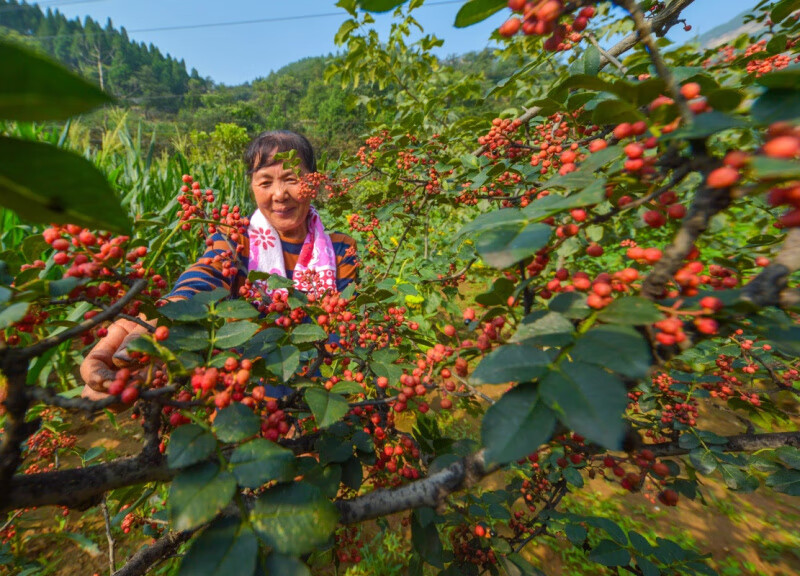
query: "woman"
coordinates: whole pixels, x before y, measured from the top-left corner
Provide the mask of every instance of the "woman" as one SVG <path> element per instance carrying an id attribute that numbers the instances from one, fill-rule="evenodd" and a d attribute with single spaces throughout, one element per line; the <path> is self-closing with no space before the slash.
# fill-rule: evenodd
<path id="1" fill-rule="evenodd" d="M 231 240 L 220 233 L 211 236 L 212 244 L 202 258 L 181 275 L 167 299 L 174 300 L 190 298 L 199 292 L 222 288 L 227 289 L 234 298 L 247 277 L 243 270 L 254 270 L 281 275 L 294 280 L 296 288 L 307 291 L 313 287 L 308 284 L 306 271 L 314 271 L 322 287 L 341 291 L 355 279 L 357 268 L 354 239 L 346 235 L 326 232 L 316 211 L 310 204 L 311 198 L 302 194 L 301 177 L 317 171 L 312 146 L 303 135 L 282 130 L 262 133 L 251 142 L 245 155 L 251 189 L 257 209 L 251 217 L 247 235 L 234 253 L 240 259 L 239 274 L 232 278 L 222 274 L 222 261 L 214 262 L 214 257 L 231 249 Z M 127 344 L 145 332 L 145 327 L 121 318 L 109 327 L 107 336 L 100 340 L 81 364 L 81 375 L 86 383 L 82 396 L 95 400 L 107 397 L 106 390 L 114 378 Z M 289 166 L 275 155 L 294 150 L 300 162 L 298 167 Z"/>

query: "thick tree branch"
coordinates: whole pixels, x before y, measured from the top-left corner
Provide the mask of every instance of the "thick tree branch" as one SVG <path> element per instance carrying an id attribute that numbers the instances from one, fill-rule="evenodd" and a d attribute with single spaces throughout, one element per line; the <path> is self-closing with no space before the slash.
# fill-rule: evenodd
<path id="1" fill-rule="evenodd" d="M 169 532 L 160 538 L 153 544 L 142 548 L 135 554 L 130 559 L 120 570 L 115 572 L 112 576 L 141 576 L 145 574 L 157 563 L 163 559 L 175 553 L 183 543 L 187 542 L 199 528 L 197 529 L 180 532 Z"/>
<path id="2" fill-rule="evenodd" d="M 752 434 L 744 434 L 727 437 L 728 442 L 723 447 L 724 452 L 752 452 L 763 449 L 774 449 L 783 446 L 791 446 L 800 448 L 800 432 L 780 432 L 776 433 Z M 652 451 L 657 457 L 672 456 L 686 454 L 691 451 L 681 447 L 677 441 L 643 446 Z"/>
<path id="3" fill-rule="evenodd" d="M 351 524 L 388 515 L 397 512 L 423 507 L 438 507 L 449 494 L 469 487 L 482 478 L 497 469 L 497 466 L 487 466 L 482 450 L 454 463 L 442 470 L 426 478 L 418 480 L 396 489 L 381 489 L 350 500 L 340 500 L 335 502 L 341 517 L 341 524 Z"/>
<path id="4" fill-rule="evenodd" d="M 662 259 L 656 263 L 651 272 L 644 281 L 641 292 L 643 296 L 654 300 L 662 298 L 668 283 L 683 264 L 685 259 L 691 251 L 700 235 L 706 231 L 713 216 L 728 207 L 731 201 L 730 188 L 712 188 L 702 187 L 697 193 L 679 231 L 675 235 L 672 244 L 665 249 Z"/>
<path id="5" fill-rule="evenodd" d="M 787 286 L 789 276 L 795 271 L 800 269 L 800 229 L 794 227 L 787 235 L 780 251 L 776 258 L 757 276 L 746 285 L 742 294 L 742 298 L 750 301 L 760 307 L 775 305 L 791 304 L 794 295 L 789 290 L 784 297 L 783 293 Z"/>

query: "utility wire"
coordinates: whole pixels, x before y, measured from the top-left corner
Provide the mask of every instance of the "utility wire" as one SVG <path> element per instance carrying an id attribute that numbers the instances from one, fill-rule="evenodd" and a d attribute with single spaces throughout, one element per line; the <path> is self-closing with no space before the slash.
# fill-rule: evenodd
<path id="1" fill-rule="evenodd" d="M 183 30 L 205 29 L 243 25 L 315 19 L 334 17 L 342 18 L 343 12 L 334 12 L 266 18 L 230 21 L 226 22 L 202 23 L 190 25 L 178 25 L 124 30 L 128 33 L 155 32 Z M 73 33 L 42 36 L 30 35 L 40 40 L 74 36 L 88 36 L 96 34 L 105 34 L 120 33 L 120 29 L 111 31 L 103 30 L 96 32 Z M 422 5 L 422 7 L 463 3 L 465 0 L 440 0 Z M 79 0 L 83 1 L 103 1 L 101 0 Z"/>

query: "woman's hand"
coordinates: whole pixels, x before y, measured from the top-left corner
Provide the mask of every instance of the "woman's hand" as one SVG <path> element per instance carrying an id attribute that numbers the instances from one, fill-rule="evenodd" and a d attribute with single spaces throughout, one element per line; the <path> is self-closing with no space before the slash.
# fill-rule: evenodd
<path id="1" fill-rule="evenodd" d="M 124 319 L 119 319 L 108 328 L 108 334 L 97 343 L 86 357 L 80 367 L 80 374 L 86 384 L 81 396 L 91 400 L 99 400 L 108 396 L 107 390 L 111 382 L 115 379 L 117 370 L 124 367 L 132 367 L 133 361 L 125 350 L 129 344 L 146 332 L 146 328 L 134 322 Z"/>

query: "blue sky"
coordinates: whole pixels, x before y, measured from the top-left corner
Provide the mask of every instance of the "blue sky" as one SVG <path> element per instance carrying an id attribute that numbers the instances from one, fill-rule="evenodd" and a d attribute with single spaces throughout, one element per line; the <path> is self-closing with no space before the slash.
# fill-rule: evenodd
<path id="1" fill-rule="evenodd" d="M 90 16 L 104 24 L 109 16 L 116 27 L 125 26 L 134 40 L 155 44 L 164 52 L 185 60 L 188 68 L 195 67 L 202 75 L 227 84 L 235 84 L 255 79 L 301 58 L 328 54 L 337 50 L 333 38 L 347 14 L 331 0 L 306 0 L 302 2 L 288 2 L 280 0 L 104 0 L 41 0 L 40 6 L 56 8 L 70 18 Z M 490 32 L 505 20 L 509 12 L 504 10 L 480 24 L 464 29 L 456 29 L 453 25 L 456 12 L 464 0 L 429 0 L 416 13 L 427 33 L 432 33 L 445 40 L 441 55 L 456 54 L 487 47 Z M 683 13 L 693 28 L 688 34 L 678 25 L 669 36 L 674 40 L 682 41 L 708 30 L 756 4 L 757 0 L 697 0 Z M 375 27 L 383 34 L 388 30 L 391 18 L 387 15 L 377 15 Z M 228 26 L 201 26 L 253 20 L 262 21 Z M 182 29 L 152 30 L 152 28 L 187 27 Z"/>

